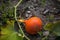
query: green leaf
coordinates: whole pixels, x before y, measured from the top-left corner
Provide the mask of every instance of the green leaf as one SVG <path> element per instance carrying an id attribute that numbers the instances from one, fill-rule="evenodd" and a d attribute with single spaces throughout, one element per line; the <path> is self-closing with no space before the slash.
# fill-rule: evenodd
<path id="1" fill-rule="evenodd" d="M 1 40 L 23 40 L 23 37 L 21 36 L 16 35 L 19 34 L 17 32 L 13 32 L 11 33 L 2 35 L 0 39 Z M 10 32 L 10 31 L 9 30 L 9 32 Z"/>
<path id="2" fill-rule="evenodd" d="M 1 30 L 1 36 L 0 40 L 7 40 L 7 36 L 8 38 L 9 36 L 13 31 L 10 30 L 6 28 L 1 28 L 2 32 Z"/>
<path id="3" fill-rule="evenodd" d="M 47 23 L 44 27 L 45 30 L 52 31 L 55 35 L 60 36 L 60 21 L 58 21 L 54 23 Z"/>
<path id="4" fill-rule="evenodd" d="M 0 40 L 23 40 L 23 37 L 18 35 L 18 33 L 14 31 L 14 21 L 10 21 L 12 22 L 8 21 L 7 24 L 8 22 L 7 27 L 3 28 L 2 26 L 1 29 L 1 36 Z"/>
<path id="5" fill-rule="evenodd" d="M 8 38 L 6 37 L 10 37 L 9 36 L 13 31 L 14 33 L 14 21 L 10 21 L 12 22 L 8 21 L 7 24 L 7 26 L 1 27 L 1 36 L 0 34 L 1 38 L 0 39 L 2 40 L 6 40 Z"/>
<path id="6" fill-rule="evenodd" d="M 12 31 L 13 30 L 14 32 L 14 21 L 10 20 L 12 21 L 7 21 L 7 27 L 5 27 Z"/>
<path id="7" fill-rule="evenodd" d="M 53 27 L 54 24 L 50 22 L 48 23 L 44 26 L 44 30 L 46 30 L 50 31 L 54 28 Z"/>
<path id="8" fill-rule="evenodd" d="M 15 32 L 11 34 L 10 35 L 7 39 L 8 40 L 23 40 L 23 37 L 17 35 L 17 32 Z"/>
<path id="9" fill-rule="evenodd" d="M 56 22 L 54 25 L 53 32 L 58 36 L 60 36 L 60 21 Z"/>

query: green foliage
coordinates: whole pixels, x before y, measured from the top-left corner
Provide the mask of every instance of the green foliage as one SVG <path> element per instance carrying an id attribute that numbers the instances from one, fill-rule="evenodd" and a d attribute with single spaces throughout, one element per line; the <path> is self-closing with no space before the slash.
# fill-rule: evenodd
<path id="1" fill-rule="evenodd" d="M 12 33 L 7 39 L 8 40 L 23 40 L 23 38 L 24 37 L 18 36 L 16 32 Z"/>
<path id="2" fill-rule="evenodd" d="M 60 21 L 56 22 L 54 25 L 53 32 L 58 36 L 60 36 Z"/>
<path id="3" fill-rule="evenodd" d="M 44 27 L 45 30 L 52 31 L 55 35 L 60 36 L 60 21 L 58 21 L 54 23 L 47 23 Z"/>
<path id="4" fill-rule="evenodd" d="M 0 11 L 0 24 L 2 25 L 6 24 L 8 20 L 13 19 L 14 19 L 14 15 L 12 14 L 14 14 L 14 10 L 13 7 L 9 7 L 10 3 L 9 5 L 9 0 L 7 1 L 2 0 L 1 2 Z M 5 3 L 6 2 L 8 3 Z"/>
<path id="5" fill-rule="evenodd" d="M 20 28 L 20 30 L 21 32 L 19 33 L 18 32 L 15 32 L 15 30 L 14 30 L 14 20 L 11 20 L 11 18 L 14 18 L 14 16 L 16 17 L 16 15 L 14 15 L 14 11 L 15 11 L 15 14 L 16 14 L 16 10 L 18 5 L 21 3 L 22 0 L 18 2 L 18 4 L 16 6 L 13 6 L 16 7 L 15 10 L 14 9 L 12 6 L 10 7 L 10 4 L 9 3 L 10 3 L 10 1 L 7 2 L 7 4 L 3 2 L 3 0 L 2 0 L 2 4 L 0 8 L 0 10 L 2 15 L 1 15 L 1 20 L 0 21 L 1 21 L 0 23 L 3 24 L 4 26 L 0 25 L 1 26 L 1 37 L 0 40 L 23 40 L 23 36 L 27 37 L 24 35 L 24 33 L 23 34 L 21 30 L 23 30 Z M 4 24 L 6 24 L 5 26 Z M 9 5 L 7 6 L 7 5 Z M 5 22 L 5 23 L 4 22 Z M 4 23 L 4 24 L 3 24 Z M 19 26 L 20 27 L 20 26 Z M 20 34 L 21 33 L 21 34 Z"/>
<path id="6" fill-rule="evenodd" d="M 6 30 L 6 28 L 4 32 L 6 32 L 2 35 L 0 40 L 23 40 L 23 37 L 19 36 L 18 37 L 18 33 L 10 30 Z"/>
<path id="7" fill-rule="evenodd" d="M 44 28 L 45 30 L 52 31 L 53 27 L 54 24 L 50 22 L 48 23 L 44 26 Z"/>
<path id="8" fill-rule="evenodd" d="M 8 24 L 7 25 L 5 28 L 1 27 L 1 36 L 0 40 L 23 40 L 23 37 L 18 35 L 18 33 L 14 31 L 14 21 L 7 21 Z"/>

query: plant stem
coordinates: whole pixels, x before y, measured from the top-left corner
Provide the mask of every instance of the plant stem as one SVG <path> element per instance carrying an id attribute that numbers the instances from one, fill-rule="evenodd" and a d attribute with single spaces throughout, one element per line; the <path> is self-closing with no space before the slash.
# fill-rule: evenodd
<path id="1" fill-rule="evenodd" d="M 18 4 L 14 6 L 15 10 L 14 14 L 15 12 L 15 20 L 17 21 L 16 13 L 17 9 L 17 8 L 22 1 L 23 0 L 21 0 L 17 3 Z"/>
<path id="2" fill-rule="evenodd" d="M 18 4 L 14 6 L 15 10 L 14 11 L 15 15 L 15 19 L 17 22 L 21 31 L 23 35 L 23 37 L 24 37 L 29 40 L 30 40 L 24 33 L 18 21 L 17 20 L 17 12 L 16 14 L 17 8 L 22 1 L 23 0 L 21 0 L 17 3 Z"/>
<path id="3" fill-rule="evenodd" d="M 24 33 L 19 23 L 18 21 L 18 23 L 19 27 L 22 33 L 23 33 L 23 37 L 24 37 L 29 40 L 30 40 Z"/>
<path id="4" fill-rule="evenodd" d="M 16 6 L 15 9 L 15 19 L 17 22 L 16 11 Z"/>
<path id="5" fill-rule="evenodd" d="M 23 1 L 21 0 L 20 0 L 15 7 L 19 6 L 19 4 Z"/>

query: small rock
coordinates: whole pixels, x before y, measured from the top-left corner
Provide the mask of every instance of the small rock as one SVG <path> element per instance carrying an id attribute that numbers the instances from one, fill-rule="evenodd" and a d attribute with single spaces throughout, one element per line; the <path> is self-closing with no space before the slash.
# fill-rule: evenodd
<path id="1" fill-rule="evenodd" d="M 44 31 L 43 34 L 45 36 L 49 35 L 49 31 Z"/>
<path id="2" fill-rule="evenodd" d="M 31 13 L 31 11 L 27 11 L 27 13 Z"/>

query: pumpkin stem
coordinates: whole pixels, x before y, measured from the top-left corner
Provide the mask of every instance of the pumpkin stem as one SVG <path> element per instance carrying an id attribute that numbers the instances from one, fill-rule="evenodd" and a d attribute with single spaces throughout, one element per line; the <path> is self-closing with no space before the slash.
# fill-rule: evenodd
<path id="1" fill-rule="evenodd" d="M 19 19 L 18 22 L 24 22 L 24 20 L 23 19 Z"/>

